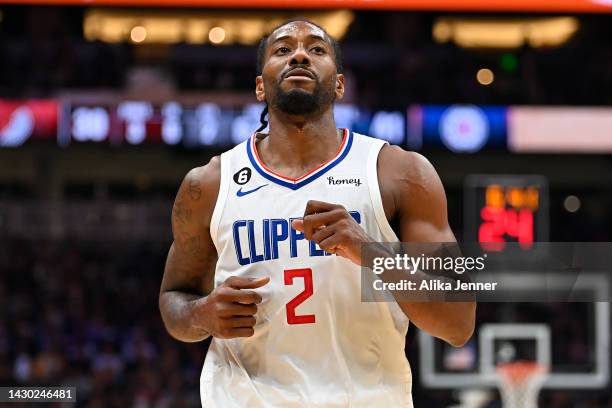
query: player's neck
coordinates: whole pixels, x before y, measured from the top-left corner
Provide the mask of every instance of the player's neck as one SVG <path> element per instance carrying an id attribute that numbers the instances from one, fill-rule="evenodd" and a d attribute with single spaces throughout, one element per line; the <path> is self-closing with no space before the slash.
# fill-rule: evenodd
<path id="1" fill-rule="evenodd" d="M 270 131 L 268 136 L 258 144 L 257 148 L 262 161 L 273 170 L 289 177 L 298 177 L 331 158 L 338 149 L 342 139 L 336 127 L 331 109 L 316 118 L 291 117 L 270 112 Z"/>

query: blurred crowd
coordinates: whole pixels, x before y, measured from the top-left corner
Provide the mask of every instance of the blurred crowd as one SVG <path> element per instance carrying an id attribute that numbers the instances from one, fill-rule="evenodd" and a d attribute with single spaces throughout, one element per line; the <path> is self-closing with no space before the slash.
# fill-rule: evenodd
<path id="1" fill-rule="evenodd" d="M 0 366 L 0 381 L 1 385 L 73 386 L 77 388 L 77 407 L 131 407 L 135 408 L 190 407 L 199 405 L 199 376 L 205 353 L 206 344 L 181 344 L 170 337 L 164 330 L 157 307 L 157 297 L 166 250 L 152 246 L 123 243 L 106 244 L 66 242 L 30 242 L 11 240 L 4 243 L 0 255 Z"/>

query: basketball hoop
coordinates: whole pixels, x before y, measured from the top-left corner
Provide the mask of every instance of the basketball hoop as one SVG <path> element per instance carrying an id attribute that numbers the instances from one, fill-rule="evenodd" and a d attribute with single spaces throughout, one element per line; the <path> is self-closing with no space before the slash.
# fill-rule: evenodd
<path id="1" fill-rule="evenodd" d="M 509 363 L 499 364 L 496 369 L 497 372 L 503 408 L 538 408 L 538 395 L 541 388 L 547 377 L 548 370 L 544 365 L 531 361 L 515 361 Z"/>

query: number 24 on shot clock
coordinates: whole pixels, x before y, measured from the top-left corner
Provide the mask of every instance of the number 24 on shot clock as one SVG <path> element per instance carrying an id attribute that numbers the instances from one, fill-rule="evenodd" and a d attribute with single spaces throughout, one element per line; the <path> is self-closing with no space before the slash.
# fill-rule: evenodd
<path id="1" fill-rule="evenodd" d="M 493 251 L 500 251 L 505 248 L 507 242 L 516 242 L 524 249 L 530 248 L 534 242 L 548 241 L 549 220 L 548 215 L 548 185 L 545 177 L 536 175 L 473 175 L 466 178 L 465 189 L 465 239 L 469 242 L 479 241 L 486 250 Z"/>

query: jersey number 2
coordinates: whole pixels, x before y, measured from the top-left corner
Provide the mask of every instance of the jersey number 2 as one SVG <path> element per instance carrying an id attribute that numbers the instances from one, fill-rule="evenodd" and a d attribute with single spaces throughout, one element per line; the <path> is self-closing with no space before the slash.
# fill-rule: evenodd
<path id="1" fill-rule="evenodd" d="M 315 314 L 300 315 L 296 315 L 295 309 L 308 298 L 313 295 L 313 284 L 312 269 L 308 268 L 302 269 L 292 269 L 284 270 L 284 281 L 285 285 L 293 285 L 294 278 L 302 277 L 304 281 L 304 290 L 286 304 L 286 308 L 287 324 L 304 324 L 315 323 Z"/>

